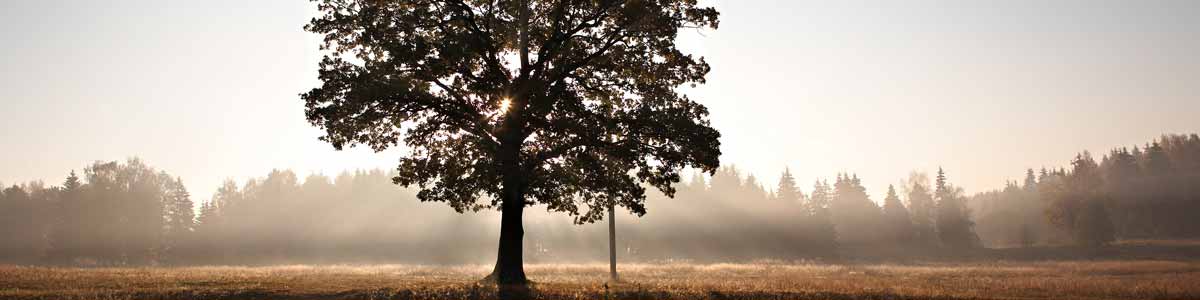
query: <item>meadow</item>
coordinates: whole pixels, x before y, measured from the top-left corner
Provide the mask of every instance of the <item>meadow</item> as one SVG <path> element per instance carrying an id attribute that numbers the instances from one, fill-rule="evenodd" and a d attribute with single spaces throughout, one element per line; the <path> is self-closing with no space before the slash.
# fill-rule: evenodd
<path id="1" fill-rule="evenodd" d="M 765 261 L 739 264 L 655 263 L 621 265 L 621 282 L 607 285 L 607 264 L 538 264 L 526 266 L 532 281 L 531 296 L 539 299 L 1200 299 L 1200 262 L 1173 260 L 1095 260 L 1091 261 L 962 262 L 856 263 L 787 262 Z M 0 298 L 7 299 L 483 299 L 496 298 L 496 287 L 478 282 L 491 268 L 485 265 L 445 266 L 404 265 L 291 265 L 283 266 L 243 267 L 236 266 L 116 268 L 73 268 L 0 266 Z"/>

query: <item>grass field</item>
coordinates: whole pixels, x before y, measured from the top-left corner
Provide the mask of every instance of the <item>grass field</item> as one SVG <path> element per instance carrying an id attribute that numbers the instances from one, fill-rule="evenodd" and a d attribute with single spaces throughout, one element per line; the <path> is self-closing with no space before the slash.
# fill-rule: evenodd
<path id="1" fill-rule="evenodd" d="M 635 264 L 622 266 L 622 282 L 605 291 L 607 265 L 529 265 L 526 270 L 533 281 L 532 296 L 541 299 L 771 299 L 1200 299 L 1200 262 L 1141 260 L 1105 261 L 870 264 L 764 263 L 736 264 Z M 330 266 L 295 265 L 267 267 L 107 268 L 86 269 L 0 266 L 0 298 L 11 299 L 480 299 L 495 298 L 496 288 L 475 282 L 489 271 L 489 267 L 480 265 L 451 267 L 402 265 Z"/>

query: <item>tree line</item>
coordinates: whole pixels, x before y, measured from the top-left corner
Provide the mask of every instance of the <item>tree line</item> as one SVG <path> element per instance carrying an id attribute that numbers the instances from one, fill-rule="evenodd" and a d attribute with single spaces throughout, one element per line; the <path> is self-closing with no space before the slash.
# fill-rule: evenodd
<path id="1" fill-rule="evenodd" d="M 97 162 L 84 169 L 82 179 L 73 170 L 60 186 L 47 187 L 41 181 L 6 187 L 0 195 L 0 254 L 5 262 L 28 263 L 71 263 L 78 262 L 116 264 L 144 264 L 175 261 L 184 250 L 186 239 L 195 226 L 194 205 L 180 178 L 154 169 L 136 158 L 123 163 L 113 162 Z"/>
<path id="2" fill-rule="evenodd" d="M 966 196 L 941 169 L 932 179 L 916 171 L 896 186 L 888 186 L 884 200 L 872 201 L 857 174 L 842 174 L 814 181 L 807 193 L 787 169 L 771 187 L 732 166 L 722 167 L 709 177 L 696 173 L 690 181 L 677 185 L 675 198 L 650 193 L 644 218 L 618 214 L 618 235 L 622 257 L 633 260 L 688 259 L 706 260 L 795 259 L 832 256 L 845 247 L 963 249 L 982 246 L 1027 246 L 1071 243 L 1096 246 L 1121 238 L 1194 238 L 1200 231 L 1200 222 L 1190 215 L 1200 206 L 1200 137 L 1168 135 L 1140 147 L 1114 149 L 1097 161 L 1087 151 L 1077 155 L 1068 168 L 1027 170 L 1023 183 L 1009 182 L 1004 189 Z M 95 162 L 80 173 L 70 172 L 60 185 L 50 186 L 38 181 L 3 188 L 0 192 L 0 259 L 4 263 L 80 265 L 140 265 L 394 262 L 433 263 L 486 263 L 494 254 L 496 211 L 460 214 L 439 204 L 419 202 L 416 190 L 396 187 L 391 181 L 398 171 L 369 170 L 342 173 L 332 177 L 314 173 L 301 180 L 293 171 L 275 170 L 263 177 L 237 182 L 229 180 L 218 187 L 212 198 L 195 206 L 181 179 L 134 158 L 123 162 Z M 578 218 L 552 214 L 534 214 L 526 219 L 527 256 L 530 261 L 600 260 L 606 257 L 605 227 L 592 224 L 576 225 Z"/>
<path id="3" fill-rule="evenodd" d="M 83 179 L 71 173 L 61 186 L 47 187 L 39 181 L 10 187 L 0 196 L 6 222 L 4 262 L 90 265 L 201 264 L 254 264 L 308 262 L 359 262 L 392 261 L 450 263 L 475 262 L 490 255 L 494 212 L 461 215 L 436 204 L 418 202 L 415 190 L 398 188 L 389 182 L 396 172 L 372 171 L 346 172 L 332 178 L 317 173 L 300 180 L 293 171 L 280 170 L 241 183 L 227 181 L 193 213 L 191 197 L 180 180 L 134 159 L 124 162 L 98 162 L 84 169 Z M 619 217 L 623 256 L 632 259 L 664 259 L 683 258 L 717 260 L 771 258 L 792 259 L 831 256 L 840 245 L 923 241 L 958 246 L 972 245 L 969 216 L 961 204 L 961 190 L 948 184 L 942 175 L 933 187 L 917 178 L 904 188 L 916 206 L 900 204 L 895 189 L 890 189 L 884 208 L 874 205 L 857 175 L 838 174 L 834 182 L 816 180 L 812 194 L 804 194 L 787 171 L 774 191 L 766 188 L 754 177 L 730 165 L 707 177 L 697 173 L 689 183 L 678 185 L 675 199 L 653 193 L 646 209 L 655 212 L 644 217 Z M 604 247 L 603 234 L 603 226 L 573 224 L 579 220 L 564 216 L 549 215 L 532 217 L 526 227 L 530 238 L 529 260 L 561 261 L 603 258 Z M 960 226 L 968 236 L 953 236 L 947 226 Z"/>
<path id="4" fill-rule="evenodd" d="M 1200 138 L 1197 134 L 1181 135 L 1165 135 L 1139 146 L 1113 148 L 1098 159 L 1086 151 L 1076 155 L 1067 168 L 1026 170 L 1023 182 L 1009 181 L 1004 189 L 973 195 L 971 205 L 980 212 L 979 231 L 991 245 L 1010 246 L 1069 243 L 1094 246 L 1111 242 L 1117 239 L 1190 238 L 1200 236 L 1200 220 L 1195 213 L 1200 210 Z"/>

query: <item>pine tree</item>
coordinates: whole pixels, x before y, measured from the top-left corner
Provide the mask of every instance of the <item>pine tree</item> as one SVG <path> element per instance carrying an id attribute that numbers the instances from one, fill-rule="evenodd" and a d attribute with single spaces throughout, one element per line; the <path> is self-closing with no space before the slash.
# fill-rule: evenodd
<path id="1" fill-rule="evenodd" d="M 741 185 L 748 191 L 749 195 L 766 195 L 767 193 L 766 189 L 763 186 L 753 174 L 747 174 L 744 183 Z"/>
<path id="2" fill-rule="evenodd" d="M 935 183 L 935 197 L 937 197 L 939 201 L 949 192 L 947 185 L 946 178 L 944 171 L 941 167 L 939 167 Z"/>
<path id="3" fill-rule="evenodd" d="M 70 191 L 77 191 L 82 185 L 79 179 L 74 170 L 71 170 L 69 175 L 64 182 L 63 187 L 63 192 Z"/>
<path id="4" fill-rule="evenodd" d="M 1027 169 L 1025 180 L 1022 187 L 1026 192 L 1031 193 L 1036 192 L 1037 182 L 1034 171 L 1032 168 Z"/>
<path id="5" fill-rule="evenodd" d="M 974 224 L 969 215 L 969 211 L 966 206 L 960 190 L 952 187 L 948 183 L 944 171 L 939 167 L 935 188 L 936 214 L 935 223 L 940 241 L 945 246 L 955 248 L 973 247 L 978 245 L 978 238 L 975 234 L 973 228 Z"/>
<path id="6" fill-rule="evenodd" d="M 896 192 L 894 186 L 889 185 L 887 195 L 884 200 L 883 214 L 886 221 L 886 230 L 890 232 L 889 238 L 897 242 L 905 243 L 910 242 L 913 235 L 912 223 L 910 214 L 907 208 L 904 206 Z"/>
<path id="7" fill-rule="evenodd" d="M 1094 192 L 1099 191 L 1103 183 L 1103 179 L 1100 174 L 1098 165 L 1089 152 L 1085 151 L 1076 156 L 1075 160 L 1072 161 L 1072 169 L 1069 184 L 1071 184 L 1073 189 L 1080 192 Z"/>
<path id="8" fill-rule="evenodd" d="M 169 262 L 175 262 L 181 259 L 183 249 L 192 238 L 195 227 L 194 203 L 190 199 L 190 195 L 180 178 L 171 179 L 167 176 L 166 183 L 166 195 L 164 206 L 164 220 L 165 228 L 163 246 L 164 259 Z"/>
<path id="9" fill-rule="evenodd" d="M 1124 184 L 1138 174 L 1138 167 L 1136 159 L 1133 154 L 1129 152 L 1126 148 L 1112 150 L 1102 168 L 1105 173 L 1104 177 L 1106 182 L 1111 185 L 1116 184 Z"/>
<path id="10" fill-rule="evenodd" d="M 82 246 L 85 223 L 83 221 L 87 210 L 83 202 L 83 185 L 73 169 L 64 182 L 59 197 L 58 205 L 54 208 L 58 217 L 48 237 L 49 248 L 46 257 L 55 263 L 64 264 L 70 263 L 75 257 L 82 255 L 84 250 Z"/>
<path id="11" fill-rule="evenodd" d="M 806 218 L 811 221 L 812 235 L 819 245 L 831 250 L 837 247 L 837 233 L 833 223 L 830 208 L 833 197 L 832 192 L 828 183 L 819 180 L 814 183 L 814 187 L 810 199 L 806 205 L 809 212 L 809 218 Z"/>
<path id="12" fill-rule="evenodd" d="M 777 188 L 775 192 L 775 198 L 781 201 L 792 203 L 800 204 L 803 197 L 802 193 L 796 185 L 795 181 L 789 170 L 785 168 L 785 170 L 782 174 Z"/>
<path id="13" fill-rule="evenodd" d="M 814 186 L 810 200 L 807 206 L 812 214 L 816 214 L 821 211 L 828 211 L 833 196 L 828 183 L 818 180 L 814 182 Z"/>
<path id="14" fill-rule="evenodd" d="M 196 232 L 205 232 L 210 231 L 215 228 L 218 216 L 217 215 L 217 206 L 211 201 L 206 201 L 201 204 L 200 213 L 197 217 L 196 228 Z"/>
<path id="15" fill-rule="evenodd" d="M 929 189 L 927 180 L 924 174 L 917 173 L 913 173 L 908 180 L 908 193 L 907 197 L 908 201 L 908 206 L 911 216 L 913 232 L 913 241 L 925 245 L 933 245 L 937 244 L 938 239 L 934 220 L 935 216 L 935 205 L 933 197 Z"/>
<path id="16" fill-rule="evenodd" d="M 202 202 L 199 214 L 196 219 L 194 241 L 189 248 L 197 253 L 202 253 L 207 258 L 218 258 L 223 257 L 222 252 L 223 248 L 227 246 L 227 242 L 220 239 L 223 229 L 220 209 L 217 204 L 215 196 L 213 200 Z"/>
<path id="17" fill-rule="evenodd" d="M 1169 171 L 1171 164 L 1165 150 L 1163 148 L 1158 142 L 1154 142 L 1151 144 L 1147 145 L 1144 151 L 1143 158 L 1141 165 L 1143 173 L 1150 175 L 1160 175 L 1165 174 Z"/>
<path id="18" fill-rule="evenodd" d="M 883 234 L 877 230 L 883 223 L 882 211 L 879 206 L 869 199 L 859 178 L 855 175 L 839 174 L 834 186 L 834 198 L 831 205 L 832 220 L 838 234 L 839 242 L 844 243 L 870 243 L 879 241 Z"/>

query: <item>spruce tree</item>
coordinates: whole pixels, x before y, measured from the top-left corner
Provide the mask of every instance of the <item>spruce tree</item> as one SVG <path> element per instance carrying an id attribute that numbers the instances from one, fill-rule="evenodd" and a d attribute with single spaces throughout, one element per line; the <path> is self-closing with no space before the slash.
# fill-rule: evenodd
<path id="1" fill-rule="evenodd" d="M 795 181 L 789 170 L 785 168 L 784 172 L 782 174 L 777 188 L 775 192 L 775 198 L 782 201 L 799 204 L 803 197 L 802 193 L 796 185 Z"/>
<path id="2" fill-rule="evenodd" d="M 912 223 L 910 214 L 907 208 L 904 206 L 896 192 L 894 186 L 889 185 L 887 195 L 884 202 L 883 212 L 889 236 L 888 238 L 896 242 L 906 243 L 910 241 L 913 235 Z"/>
<path id="3" fill-rule="evenodd" d="M 1026 176 L 1022 188 L 1027 192 L 1033 192 L 1036 190 L 1037 182 L 1033 168 L 1029 168 L 1026 172 Z"/>
<path id="4" fill-rule="evenodd" d="M 940 241 L 945 246 L 953 248 L 964 248 L 976 246 L 979 238 L 975 235 L 973 228 L 974 224 L 969 215 L 969 211 L 966 206 L 960 190 L 950 186 L 943 170 L 939 168 L 935 186 L 936 214 L 935 223 Z"/>
<path id="5" fill-rule="evenodd" d="M 832 219 L 838 234 L 839 242 L 865 244 L 879 241 L 883 234 L 877 230 L 883 224 L 882 212 L 879 206 L 870 200 L 857 175 L 839 174 L 834 186 L 835 196 L 831 204 Z"/>
<path id="6" fill-rule="evenodd" d="M 167 176 L 166 181 L 165 207 L 164 218 L 165 228 L 163 246 L 163 258 L 168 262 L 175 262 L 181 259 L 183 250 L 192 239 L 195 226 L 195 220 L 194 205 L 190 198 L 190 195 L 180 178 L 171 179 Z"/>
<path id="7" fill-rule="evenodd" d="M 945 194 L 949 192 L 947 184 L 947 180 L 943 168 L 939 167 L 935 183 L 935 197 L 939 197 L 939 199 Z"/>
<path id="8" fill-rule="evenodd" d="M 925 245 L 935 245 L 938 240 L 934 219 L 936 214 L 933 196 L 930 192 L 926 178 L 923 174 L 915 173 L 909 178 L 908 195 L 908 206 L 911 216 L 913 231 L 913 241 Z"/>
<path id="9" fill-rule="evenodd" d="M 1144 174 L 1155 176 L 1165 174 L 1169 171 L 1171 164 L 1166 152 L 1158 142 L 1154 142 L 1151 144 L 1147 145 L 1144 151 L 1143 158 L 1141 165 Z"/>
<path id="10" fill-rule="evenodd" d="M 206 232 L 215 229 L 217 218 L 217 206 L 211 201 L 206 201 L 201 204 L 200 213 L 196 220 L 196 232 Z"/>
<path id="11" fill-rule="evenodd" d="M 48 237 L 49 248 L 47 254 L 47 258 L 54 263 L 67 264 L 76 257 L 82 254 L 83 250 L 81 245 L 86 224 L 82 222 L 85 218 L 84 214 L 88 213 L 83 202 L 83 185 L 73 169 L 64 182 L 59 195 L 59 200 L 55 208 L 57 219 Z"/>
<path id="12" fill-rule="evenodd" d="M 218 258 L 222 256 L 222 249 L 228 245 L 228 241 L 222 240 L 223 229 L 220 215 L 220 211 L 216 201 L 212 200 L 202 202 L 199 214 L 196 219 L 194 238 L 191 244 L 190 250 L 202 255 L 203 258 Z"/>
<path id="13" fill-rule="evenodd" d="M 814 184 L 813 190 L 810 199 L 806 204 L 809 214 L 813 239 L 817 241 L 818 245 L 831 250 L 837 247 L 837 233 L 833 224 L 830 209 L 831 203 L 833 199 L 833 195 L 828 183 L 823 181 L 818 180 Z"/>

